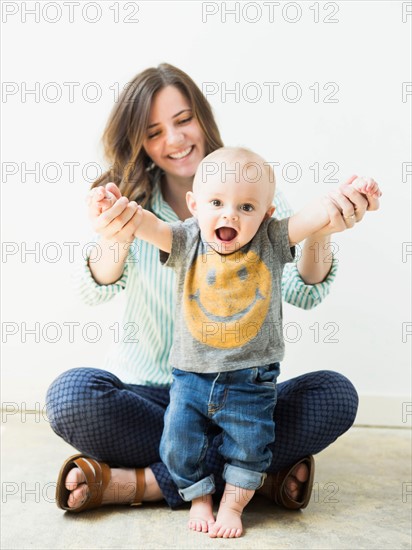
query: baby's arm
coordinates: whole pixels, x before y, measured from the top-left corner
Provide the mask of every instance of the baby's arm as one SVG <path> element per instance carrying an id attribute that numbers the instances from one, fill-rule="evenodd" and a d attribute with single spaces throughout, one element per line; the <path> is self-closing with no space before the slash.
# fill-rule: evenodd
<path id="1" fill-rule="evenodd" d="M 169 224 L 161 220 L 152 213 L 138 205 L 136 214 L 140 219 L 138 227 L 135 232 L 134 236 L 150 243 L 169 254 L 171 250 L 172 240 L 172 232 Z M 97 207 L 101 208 L 101 212 L 103 212 L 112 206 L 116 201 L 116 197 L 109 191 L 103 188 L 104 192 L 99 195 L 100 199 L 97 197 Z"/>
<path id="2" fill-rule="evenodd" d="M 170 253 L 172 245 L 172 232 L 170 224 L 159 219 L 155 214 L 144 209 L 138 204 L 136 215 L 140 217 L 140 222 L 138 227 L 134 234 L 134 236 L 148 242 L 163 251 Z"/>
<path id="3" fill-rule="evenodd" d="M 289 239 L 291 246 L 300 242 L 309 236 L 321 230 L 331 222 L 326 205 L 326 201 L 331 200 L 327 197 L 322 197 L 312 202 L 290 218 L 288 227 L 289 235 Z M 379 198 L 382 194 L 377 183 L 371 178 L 356 178 L 351 184 L 361 193 L 367 197 Z"/>
<path id="4" fill-rule="evenodd" d="M 150 243 L 164 251 L 170 253 L 172 242 L 172 232 L 169 224 L 159 219 L 152 213 L 138 205 L 136 215 L 140 217 L 139 225 L 134 234 L 134 236 Z M 91 203 L 95 208 L 99 214 L 103 213 L 115 204 L 117 197 L 103 186 L 101 186 L 93 189 L 90 196 Z"/>

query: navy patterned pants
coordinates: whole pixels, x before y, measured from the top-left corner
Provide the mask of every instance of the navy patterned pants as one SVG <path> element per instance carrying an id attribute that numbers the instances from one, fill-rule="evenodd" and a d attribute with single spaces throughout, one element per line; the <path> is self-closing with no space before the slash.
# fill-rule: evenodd
<path id="1" fill-rule="evenodd" d="M 175 508 L 184 504 L 166 467 L 159 459 L 159 446 L 163 428 L 163 417 L 169 401 L 169 388 L 124 384 L 113 373 L 93 368 L 73 368 L 61 374 L 49 387 L 46 399 L 47 415 L 53 430 L 68 443 L 86 455 L 107 463 L 113 467 L 132 467 L 137 468 L 150 466 L 169 506 Z M 354 421 L 358 404 L 358 396 L 351 382 L 341 374 L 331 371 L 316 371 L 277 384 L 278 396 L 275 411 L 276 440 L 271 448 L 274 455 L 268 472 L 275 472 L 294 463 L 306 455 L 320 452 L 351 427 Z M 221 436 L 217 428 L 206 456 L 209 472 L 214 474 L 216 486 L 216 498 L 222 494 L 224 483 L 222 476 L 224 460 L 217 451 L 221 441 Z"/>

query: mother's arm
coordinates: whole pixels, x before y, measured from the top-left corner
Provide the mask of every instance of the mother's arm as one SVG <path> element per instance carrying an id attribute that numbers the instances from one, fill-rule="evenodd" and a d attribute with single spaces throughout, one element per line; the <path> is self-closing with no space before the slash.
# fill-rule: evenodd
<path id="1" fill-rule="evenodd" d="M 350 185 L 357 176 L 352 176 L 345 184 L 341 185 L 337 191 L 329 195 L 330 199 L 327 204 L 331 221 L 328 227 L 307 239 L 304 243 L 300 257 L 297 262 L 286 265 L 282 276 L 282 294 L 285 301 L 291 304 L 304 309 L 310 309 L 320 304 L 325 297 L 329 294 L 331 285 L 335 278 L 338 267 L 337 261 L 333 254 L 337 247 L 331 241 L 331 235 L 353 227 L 357 222 L 361 221 L 367 210 L 377 210 L 379 206 L 379 199 L 373 199 L 369 202 L 364 196 Z M 280 193 L 278 213 L 281 217 L 292 214 L 284 198 Z"/>
<path id="2" fill-rule="evenodd" d="M 72 274 L 72 285 L 75 292 L 86 305 L 96 305 L 110 300 L 126 288 L 129 264 L 126 262 L 129 251 L 129 245 L 134 241 L 134 232 L 138 226 L 137 205 L 133 205 L 126 197 L 122 197 L 120 191 L 114 183 L 107 183 L 106 188 L 115 195 L 116 201 L 114 205 L 102 213 L 92 198 L 97 191 L 95 187 L 89 194 L 88 201 L 88 215 L 96 235 L 94 242 L 95 248 L 89 248 L 86 256 L 81 263 L 77 264 Z M 95 259 L 91 258 L 92 253 Z"/>

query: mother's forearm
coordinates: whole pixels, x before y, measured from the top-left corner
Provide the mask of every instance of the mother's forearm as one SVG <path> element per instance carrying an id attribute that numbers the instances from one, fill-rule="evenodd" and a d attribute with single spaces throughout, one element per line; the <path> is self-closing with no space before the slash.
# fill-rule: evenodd
<path id="1" fill-rule="evenodd" d="M 301 277 L 306 284 L 312 285 L 322 282 L 327 276 L 331 268 L 332 264 L 331 248 L 328 245 L 330 241 L 330 235 L 324 236 L 319 236 L 313 235 L 305 240 L 300 259 L 297 262 L 297 268 Z"/>

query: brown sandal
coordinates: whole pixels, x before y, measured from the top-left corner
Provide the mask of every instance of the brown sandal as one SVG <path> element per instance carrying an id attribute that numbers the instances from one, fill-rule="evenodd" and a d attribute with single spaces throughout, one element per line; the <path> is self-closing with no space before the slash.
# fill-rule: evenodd
<path id="1" fill-rule="evenodd" d="M 266 483 L 270 482 L 270 497 L 265 490 L 265 494 L 278 505 L 288 509 L 296 510 L 305 508 L 309 503 L 311 496 L 313 485 L 315 467 L 313 455 L 309 455 L 291 466 L 283 469 L 276 473 L 272 474 L 268 474 Z M 297 500 L 292 499 L 287 491 L 286 482 L 287 478 L 292 475 L 292 471 L 300 464 L 306 464 L 308 468 L 308 479 L 304 482 L 298 482 L 302 485 L 300 494 Z"/>
<path id="2" fill-rule="evenodd" d="M 59 508 L 67 511 L 76 513 L 102 506 L 102 502 L 103 494 L 108 485 L 111 478 L 110 468 L 106 463 L 101 462 L 82 454 L 77 454 L 68 458 L 63 464 L 58 476 L 56 491 L 56 503 Z M 70 492 L 65 485 L 66 477 L 70 470 L 79 467 L 85 476 L 89 491 L 86 501 L 78 507 L 74 508 L 69 507 L 67 503 Z M 137 505 L 141 504 L 145 488 L 144 469 L 136 469 L 136 490 L 134 500 L 130 505 Z"/>

